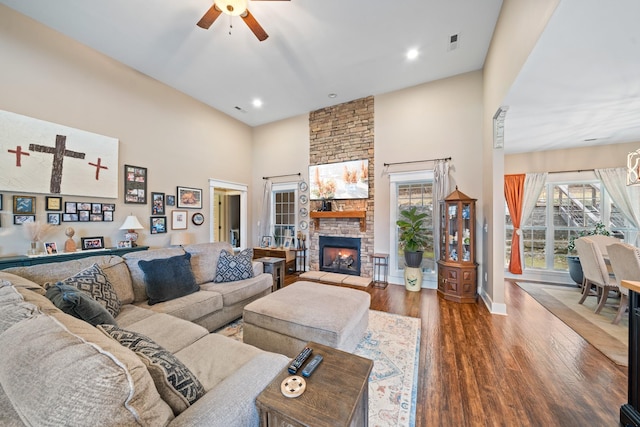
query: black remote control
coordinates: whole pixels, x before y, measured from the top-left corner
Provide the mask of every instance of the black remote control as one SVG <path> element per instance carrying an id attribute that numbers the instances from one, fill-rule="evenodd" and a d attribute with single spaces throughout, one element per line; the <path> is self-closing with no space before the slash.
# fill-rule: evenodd
<path id="1" fill-rule="evenodd" d="M 323 359 L 324 358 L 320 355 L 315 355 L 313 359 L 308 363 L 302 371 L 302 376 L 305 377 L 309 377 L 314 371 Z"/>
<path id="2" fill-rule="evenodd" d="M 289 367 L 288 368 L 288 372 L 295 375 L 298 370 L 304 363 L 312 353 L 312 349 L 308 347 L 305 347 L 293 361 Z"/>

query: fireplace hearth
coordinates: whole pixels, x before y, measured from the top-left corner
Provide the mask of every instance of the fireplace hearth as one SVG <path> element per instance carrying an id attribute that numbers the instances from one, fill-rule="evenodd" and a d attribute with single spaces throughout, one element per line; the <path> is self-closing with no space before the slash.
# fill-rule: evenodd
<path id="1" fill-rule="evenodd" d="M 351 275 L 360 276 L 360 261 L 361 239 L 348 237 L 319 236 L 319 269 L 323 271 L 339 273 Z"/>

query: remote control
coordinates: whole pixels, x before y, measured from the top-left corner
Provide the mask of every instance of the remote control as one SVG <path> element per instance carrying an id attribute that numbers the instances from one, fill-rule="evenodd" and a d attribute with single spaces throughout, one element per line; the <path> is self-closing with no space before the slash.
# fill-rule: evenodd
<path id="1" fill-rule="evenodd" d="M 323 359 L 324 358 L 320 355 L 316 355 L 305 367 L 302 371 L 302 376 L 305 377 L 309 377 L 314 371 Z"/>
<path id="2" fill-rule="evenodd" d="M 304 363 L 312 353 L 312 349 L 308 347 L 305 347 L 293 361 L 289 367 L 288 368 L 288 372 L 295 375 L 298 370 Z"/>

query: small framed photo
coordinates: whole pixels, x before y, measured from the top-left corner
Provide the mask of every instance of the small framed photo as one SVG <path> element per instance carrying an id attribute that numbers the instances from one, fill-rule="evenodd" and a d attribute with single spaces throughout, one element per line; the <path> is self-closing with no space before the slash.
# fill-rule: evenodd
<path id="1" fill-rule="evenodd" d="M 81 222 L 88 222 L 90 219 L 90 211 L 88 210 L 82 210 L 78 211 L 78 220 Z"/>
<path id="2" fill-rule="evenodd" d="M 77 205 L 77 210 L 80 211 L 91 211 L 91 203 L 85 202 L 78 202 Z"/>
<path id="3" fill-rule="evenodd" d="M 271 247 L 271 236 L 262 236 L 261 241 L 261 247 L 263 248 L 267 248 Z"/>
<path id="4" fill-rule="evenodd" d="M 187 211 L 181 210 L 172 210 L 171 215 L 172 221 L 171 226 L 172 230 L 182 230 L 187 229 L 188 220 L 187 222 L 188 215 Z"/>
<path id="5" fill-rule="evenodd" d="M 49 224 L 56 225 L 60 225 L 61 215 L 60 213 L 47 213 L 47 223 Z"/>
<path id="6" fill-rule="evenodd" d="M 119 241 L 117 247 L 120 248 L 130 248 L 132 247 L 132 243 L 130 240 L 127 240 L 123 241 Z"/>
<path id="7" fill-rule="evenodd" d="M 139 167 L 140 166 L 125 165 L 125 179 L 124 186 L 125 196 L 124 203 L 141 204 L 147 204 L 147 199 L 146 193 L 147 187 L 147 168 Z"/>
<path id="8" fill-rule="evenodd" d="M 45 253 L 48 255 L 58 254 L 58 251 L 57 246 L 55 242 L 45 242 L 44 245 Z"/>
<path id="9" fill-rule="evenodd" d="M 287 250 L 291 249 L 292 242 L 292 238 L 290 237 L 285 237 L 283 243 L 283 248 Z"/>
<path id="10" fill-rule="evenodd" d="M 65 222 L 76 222 L 80 219 L 78 219 L 78 214 L 76 213 L 64 213 L 62 216 L 62 221 Z"/>
<path id="11" fill-rule="evenodd" d="M 178 186 L 177 189 L 177 208 L 183 208 L 202 209 L 202 190 L 196 188 L 182 187 Z"/>
<path id="12" fill-rule="evenodd" d="M 83 250 L 102 249 L 104 248 L 104 237 L 100 236 L 101 237 L 93 237 L 81 238 L 81 249 Z"/>
<path id="13" fill-rule="evenodd" d="M 166 205 L 169 206 L 175 206 L 175 196 L 173 195 L 166 195 Z"/>
<path id="14" fill-rule="evenodd" d="M 77 212 L 77 203 L 75 202 L 65 202 L 65 208 L 64 212 L 68 214 L 76 214 Z"/>
<path id="15" fill-rule="evenodd" d="M 101 214 L 103 209 L 102 208 L 102 204 L 100 203 L 92 203 L 91 208 L 91 213 L 94 214 Z"/>
<path id="16" fill-rule="evenodd" d="M 14 218 L 13 223 L 16 225 L 21 225 L 25 223 L 31 222 L 35 222 L 35 215 L 14 215 Z"/>
<path id="17" fill-rule="evenodd" d="M 102 215 L 103 217 L 103 221 L 108 222 L 112 222 L 113 220 L 113 211 L 103 211 Z"/>
<path id="18" fill-rule="evenodd" d="M 102 210 L 103 212 L 110 211 L 112 212 L 115 211 L 115 204 L 113 203 L 103 203 L 102 206 Z"/>
<path id="19" fill-rule="evenodd" d="M 92 222 L 102 222 L 103 220 L 103 214 L 101 213 L 97 214 L 95 213 L 91 213 L 89 219 Z"/>
<path id="20" fill-rule="evenodd" d="M 3 196 L 4 195 L 0 194 L 0 211 L 4 210 L 3 209 Z"/>
<path id="21" fill-rule="evenodd" d="M 62 211 L 62 197 L 50 196 L 46 196 L 46 210 L 49 211 Z"/>
<path id="22" fill-rule="evenodd" d="M 13 214 L 23 214 L 34 215 L 36 207 L 36 200 L 34 196 L 13 196 Z"/>
<path id="23" fill-rule="evenodd" d="M 166 222 L 166 216 L 164 217 L 151 217 L 150 220 L 150 233 L 153 234 L 167 233 Z"/>
<path id="24" fill-rule="evenodd" d="M 151 192 L 152 204 L 152 215 L 165 215 L 165 193 Z"/>

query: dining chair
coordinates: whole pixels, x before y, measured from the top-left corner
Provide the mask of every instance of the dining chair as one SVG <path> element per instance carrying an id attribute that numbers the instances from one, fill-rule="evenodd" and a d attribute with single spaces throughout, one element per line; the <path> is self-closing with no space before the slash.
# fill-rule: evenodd
<path id="1" fill-rule="evenodd" d="M 624 243 L 614 243 L 608 247 L 608 255 L 615 277 L 621 293 L 621 300 L 619 309 L 612 323 L 618 324 L 628 307 L 628 296 L 629 290 L 621 285 L 622 280 L 640 281 L 640 249 L 634 246 Z"/>
<path id="2" fill-rule="evenodd" d="M 590 236 L 585 236 L 594 242 L 598 247 L 603 257 L 608 257 L 608 247 L 613 244 L 621 242 L 620 239 L 612 236 L 600 235 L 588 235 Z"/>
<path id="3" fill-rule="evenodd" d="M 591 295 L 592 288 L 595 287 L 596 293 L 598 300 L 596 308 L 594 312 L 598 315 L 604 306 L 609 296 L 610 291 L 619 289 L 615 277 L 610 276 L 603 256 L 597 244 L 589 237 L 581 237 L 575 241 L 575 244 L 583 271 L 584 278 L 582 294 L 579 304 L 583 303 L 587 297 Z"/>

